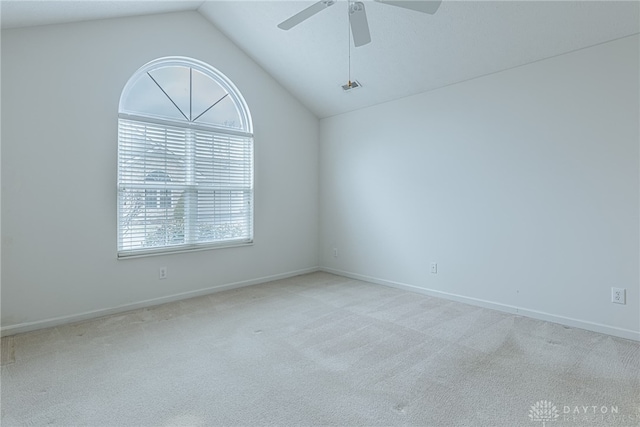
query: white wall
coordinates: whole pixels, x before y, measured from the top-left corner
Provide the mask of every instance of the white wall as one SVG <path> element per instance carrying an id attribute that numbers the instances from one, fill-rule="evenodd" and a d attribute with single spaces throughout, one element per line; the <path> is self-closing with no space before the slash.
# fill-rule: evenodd
<path id="1" fill-rule="evenodd" d="M 637 35 L 400 100 L 320 121 L 321 266 L 329 270 L 398 286 L 413 287 L 424 292 L 640 340 L 639 273 L 639 39 Z M 627 288 L 627 306 L 610 303 L 611 286 Z M 438 262 L 438 275 L 429 274 L 429 262 Z M 332 248 L 338 248 L 338 258 L 333 257 Z"/>
<path id="2" fill-rule="evenodd" d="M 5 334 L 108 312 L 112 308 L 170 296 L 235 283 L 251 283 L 313 269 L 318 267 L 318 120 L 275 81 L 196 12 L 182 13 L 8 30 L 2 31 L 2 327 Z M 116 190 L 117 112 L 120 93 L 129 77 L 142 65 L 155 58 L 172 55 L 193 57 L 211 64 L 232 80 L 244 96 L 253 115 L 255 135 L 255 242 L 254 246 L 124 260 L 116 260 Z M 168 266 L 168 280 L 158 280 L 158 267 Z"/>

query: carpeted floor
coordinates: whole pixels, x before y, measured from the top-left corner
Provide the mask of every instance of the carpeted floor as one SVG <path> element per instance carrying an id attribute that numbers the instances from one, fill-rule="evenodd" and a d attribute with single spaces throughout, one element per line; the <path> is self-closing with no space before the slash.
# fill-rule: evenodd
<path id="1" fill-rule="evenodd" d="M 640 426 L 640 343 L 322 273 L 316 273 L 70 325 L 8 337 L 2 339 L 2 426 L 27 425 L 89 426 L 322 425 L 377 426 L 383 425 L 460 426 Z"/>

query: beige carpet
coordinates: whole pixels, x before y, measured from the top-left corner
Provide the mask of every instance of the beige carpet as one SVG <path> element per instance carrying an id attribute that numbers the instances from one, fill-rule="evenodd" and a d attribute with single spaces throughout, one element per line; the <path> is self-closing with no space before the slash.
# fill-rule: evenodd
<path id="1" fill-rule="evenodd" d="M 76 324 L 3 338 L 2 347 L 2 426 L 26 425 L 91 426 L 319 425 L 525 426 L 640 426 L 640 343 L 439 299 L 323 273 L 316 273 Z"/>

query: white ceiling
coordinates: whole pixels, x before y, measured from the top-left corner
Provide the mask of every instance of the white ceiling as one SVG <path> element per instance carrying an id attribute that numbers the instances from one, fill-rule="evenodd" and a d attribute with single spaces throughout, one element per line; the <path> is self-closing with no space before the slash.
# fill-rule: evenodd
<path id="1" fill-rule="evenodd" d="M 340 87 L 349 79 L 348 17 L 346 0 L 340 1 L 287 32 L 277 28 L 277 24 L 306 7 L 313 2 L 263 0 L 259 1 L 25 1 L 1 1 L 2 28 L 187 10 L 197 10 L 258 63 L 319 117 L 325 117 L 369 106 L 529 63 L 640 32 L 640 1 L 444 1 L 437 13 L 432 16 L 365 0 L 372 40 L 371 44 L 357 48 L 351 47 L 351 78 L 359 81 L 363 87 L 345 94 Z"/>
<path id="2" fill-rule="evenodd" d="M 193 10 L 197 10 L 204 1 L 175 0 L 171 1 L 163 0 L 159 1 L 145 0 L 132 1 L 118 0 L 107 1 L 103 0 L 79 0 L 75 1 L 59 0 L 0 0 L 0 18 L 2 29 L 11 28 L 82 21 L 120 17 Z"/>

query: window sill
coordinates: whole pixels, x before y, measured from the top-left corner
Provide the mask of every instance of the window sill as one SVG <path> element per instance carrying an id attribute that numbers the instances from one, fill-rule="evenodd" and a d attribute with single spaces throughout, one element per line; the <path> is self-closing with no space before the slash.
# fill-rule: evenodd
<path id="1" fill-rule="evenodd" d="M 118 253 L 117 256 L 118 260 L 123 260 L 147 257 L 164 255 L 179 254 L 202 251 L 220 249 L 232 248 L 249 246 L 253 246 L 254 242 L 252 241 L 232 242 L 222 244 L 204 245 L 196 245 L 183 247 L 167 248 L 163 248 L 152 250 Z"/>

